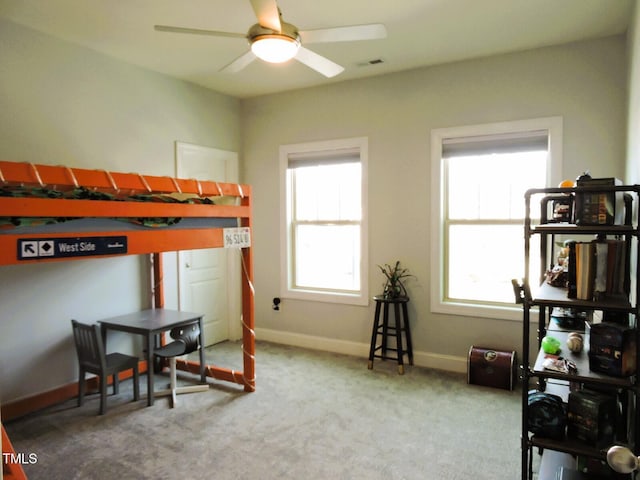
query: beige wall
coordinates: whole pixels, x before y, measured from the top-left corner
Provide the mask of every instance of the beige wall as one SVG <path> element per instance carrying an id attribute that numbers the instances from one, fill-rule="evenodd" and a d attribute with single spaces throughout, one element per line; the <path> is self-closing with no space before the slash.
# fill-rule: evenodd
<path id="1" fill-rule="evenodd" d="M 238 151 L 240 143 L 240 113 L 239 100 L 116 61 L 103 55 L 34 32 L 0 20 L 0 159 L 53 164 L 160 175 L 174 175 L 174 140 Z M 8 267 L 0 267 L 0 403 L 5 403 L 71 382 L 77 377 L 75 354 L 71 337 L 70 318 L 91 322 L 106 316 L 125 313 L 149 306 L 147 262 L 142 256 L 110 259 Z M 176 289 L 167 288 L 168 305 L 175 304 Z M 169 278 L 173 263 L 166 263 Z"/>
<path id="2" fill-rule="evenodd" d="M 374 294 L 382 281 L 374 265 L 400 258 L 419 279 L 411 285 L 411 315 L 418 362 L 459 369 L 470 345 L 483 343 L 502 348 L 519 348 L 521 323 L 430 314 L 429 304 L 430 195 L 429 132 L 433 128 L 556 115 L 564 116 L 566 177 L 574 177 L 586 168 L 596 175 L 623 175 L 625 115 L 625 39 L 613 38 L 416 70 L 392 75 L 240 101 L 119 62 L 104 56 L 2 21 L 0 33 L 0 158 L 163 175 L 173 173 L 173 141 L 178 140 L 241 152 L 242 180 L 253 184 L 256 198 L 254 213 L 256 320 L 259 336 L 359 354 L 366 350 L 373 311 L 369 308 L 285 300 L 279 313 L 271 309 L 271 298 L 279 295 L 279 208 L 278 147 L 283 144 L 359 136 L 369 136 L 370 285 Z M 0 268 L 0 403 L 5 403 L 71 382 L 76 376 L 69 318 L 91 321 L 148 306 L 146 260 L 126 258 Z M 408 233 L 404 237 L 390 234 L 398 229 Z"/>
<path id="3" fill-rule="evenodd" d="M 243 101 L 243 158 L 244 180 L 254 185 L 257 200 L 254 221 L 257 322 L 259 337 L 348 352 L 366 353 L 374 308 L 326 304 L 284 299 L 279 312 L 271 310 L 271 298 L 279 295 L 280 264 L 277 252 L 280 244 L 278 147 L 283 144 L 359 136 L 369 137 L 369 258 L 371 295 L 378 293 L 383 279 L 374 265 L 400 259 L 419 279 L 410 285 L 413 337 L 418 363 L 464 370 L 466 353 L 472 344 L 519 350 L 521 342 L 521 322 L 432 314 L 429 299 L 431 233 L 429 226 L 434 207 L 430 202 L 430 130 L 436 128 L 560 115 L 564 118 L 564 177 L 573 178 L 588 168 L 594 176 L 624 176 L 626 95 L 625 39 L 621 36 L 415 70 L 380 77 L 256 98 Z"/>

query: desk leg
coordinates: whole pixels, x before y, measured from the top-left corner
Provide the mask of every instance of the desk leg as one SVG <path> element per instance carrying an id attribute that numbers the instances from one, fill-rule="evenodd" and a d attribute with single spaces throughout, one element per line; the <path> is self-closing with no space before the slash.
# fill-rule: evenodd
<path id="1" fill-rule="evenodd" d="M 152 406 L 154 403 L 154 371 L 155 367 L 154 362 L 154 354 L 153 354 L 155 347 L 154 342 L 154 337 L 156 336 L 149 332 L 147 335 L 147 386 L 148 406 Z"/>
<path id="2" fill-rule="evenodd" d="M 199 348 L 200 364 L 200 369 L 201 383 L 206 383 L 205 362 L 204 341 L 203 320 L 203 316 L 198 319 L 200 333 L 199 334 L 200 350 Z"/>

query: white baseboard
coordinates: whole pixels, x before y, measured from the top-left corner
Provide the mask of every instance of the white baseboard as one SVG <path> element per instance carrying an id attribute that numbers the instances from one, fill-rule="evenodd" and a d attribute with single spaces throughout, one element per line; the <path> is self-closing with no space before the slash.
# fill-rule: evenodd
<path id="1" fill-rule="evenodd" d="M 261 328 L 255 328 L 256 338 L 260 340 L 299 347 L 367 358 L 369 354 L 369 344 L 308 335 Z M 467 357 L 462 357 L 424 352 L 414 350 L 414 364 L 423 367 L 460 373 L 467 373 Z"/>

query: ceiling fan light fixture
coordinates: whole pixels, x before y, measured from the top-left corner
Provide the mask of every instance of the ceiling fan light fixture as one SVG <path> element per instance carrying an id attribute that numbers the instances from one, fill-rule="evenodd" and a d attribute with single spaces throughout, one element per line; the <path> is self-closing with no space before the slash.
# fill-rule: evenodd
<path id="1" fill-rule="evenodd" d="M 293 38 L 287 35 L 279 34 L 273 34 L 271 35 L 261 35 L 251 40 L 251 51 L 259 58 L 270 63 L 283 63 L 295 57 L 300 46 L 299 38 Z"/>

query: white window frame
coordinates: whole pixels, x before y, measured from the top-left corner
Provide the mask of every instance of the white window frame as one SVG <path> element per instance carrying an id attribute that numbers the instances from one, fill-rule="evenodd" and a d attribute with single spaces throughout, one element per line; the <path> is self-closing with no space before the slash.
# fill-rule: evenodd
<path id="1" fill-rule="evenodd" d="M 431 187 L 432 191 L 431 240 L 431 312 L 438 313 L 518 321 L 522 321 L 522 308 L 514 303 L 513 307 L 507 306 L 462 303 L 444 300 L 445 268 L 444 241 L 445 175 L 442 156 L 443 144 L 447 139 L 491 135 L 505 135 L 547 130 L 549 138 L 549 152 L 547 168 L 547 186 L 555 186 L 561 181 L 562 167 L 562 149 L 563 119 L 558 116 L 514 121 L 435 129 L 431 131 Z"/>
<path id="2" fill-rule="evenodd" d="M 284 298 L 356 305 L 368 305 L 369 301 L 368 276 L 368 228 L 367 224 L 368 214 L 367 174 L 368 170 L 368 137 L 356 137 L 352 138 L 321 141 L 286 145 L 282 145 L 279 152 L 280 168 L 280 204 L 281 208 L 280 217 L 280 259 L 281 263 L 280 284 L 280 296 Z M 356 293 L 349 293 L 334 291 L 322 292 L 293 288 L 291 284 L 292 253 L 292 239 L 290 226 L 291 220 L 291 194 L 288 169 L 289 157 L 297 155 L 329 154 L 333 151 L 346 149 L 359 151 L 361 167 L 361 199 L 362 211 L 360 244 L 360 290 Z"/>

